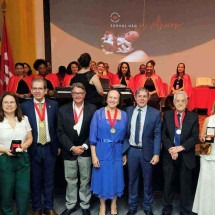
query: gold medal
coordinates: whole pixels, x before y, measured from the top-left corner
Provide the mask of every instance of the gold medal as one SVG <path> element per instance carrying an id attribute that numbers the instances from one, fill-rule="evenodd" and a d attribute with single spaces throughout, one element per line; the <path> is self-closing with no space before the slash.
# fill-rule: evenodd
<path id="1" fill-rule="evenodd" d="M 73 126 L 74 130 L 77 130 L 77 124 L 76 124 Z"/>
<path id="2" fill-rule="evenodd" d="M 44 126 L 44 122 L 42 120 L 39 124 L 39 125 L 42 129 Z"/>
<path id="3" fill-rule="evenodd" d="M 115 128 L 111 128 L 110 132 L 113 133 L 117 132 L 116 131 Z"/>

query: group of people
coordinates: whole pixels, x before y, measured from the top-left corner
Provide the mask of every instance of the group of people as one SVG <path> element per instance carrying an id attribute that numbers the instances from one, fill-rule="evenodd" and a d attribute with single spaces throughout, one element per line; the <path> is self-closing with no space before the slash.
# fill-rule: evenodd
<path id="1" fill-rule="evenodd" d="M 119 109 L 120 99 L 120 91 L 111 88 L 106 97 L 106 105 L 101 108 L 100 103 L 103 94 L 103 90 L 97 74 L 90 70 L 91 57 L 88 53 L 84 53 L 78 58 L 77 72 L 70 81 L 72 102 L 59 107 L 57 102 L 46 97 L 53 94 L 54 84 L 47 81 L 47 63 L 41 59 L 36 60 L 33 67 L 39 71 L 39 75 L 31 79 L 30 89 L 23 94 L 27 97 L 29 93 L 33 98 L 19 104 L 20 92 L 9 91 L 3 94 L 0 99 L 0 205 L 3 215 L 14 215 L 13 200 L 15 193 L 17 214 L 28 215 L 29 198 L 31 192 L 33 215 L 56 215 L 54 208 L 54 173 L 57 156 L 61 153 L 64 161 L 65 178 L 67 183 L 66 194 L 66 208 L 60 215 L 69 215 L 77 210 L 79 201 L 83 215 L 90 215 L 90 201 L 92 193 L 100 199 L 99 215 L 105 215 L 107 211 L 106 200 L 111 199 L 110 211 L 111 215 L 117 215 L 117 199 L 123 195 L 125 185 L 124 178 L 124 165 L 128 165 L 128 210 L 127 215 L 133 215 L 137 213 L 139 202 L 139 181 L 143 181 L 143 198 L 141 202 L 146 215 L 153 215 L 153 185 L 152 180 L 154 167 L 160 160 L 161 155 L 164 175 L 163 206 L 162 215 L 170 215 L 173 210 L 172 202 L 173 192 L 173 183 L 178 174 L 180 182 L 180 215 L 192 214 L 192 210 L 200 215 L 214 214 L 212 199 L 214 150 L 210 155 L 206 155 L 201 158 L 201 167 L 199 180 L 193 208 L 192 193 L 192 171 L 195 167 L 195 145 L 198 141 L 199 133 L 198 115 L 186 109 L 189 94 L 186 93 L 189 77 L 184 74 L 185 70 L 184 64 L 179 64 L 177 68 L 177 74 L 172 80 L 171 95 L 173 109 L 164 113 L 162 122 L 161 112 L 154 108 L 155 98 L 160 96 L 158 91 L 161 80 L 155 73 L 154 66 L 154 61 L 148 61 L 145 71 L 143 63 L 140 67 L 140 74 L 135 78 L 138 84 L 134 91 L 135 105 L 127 107 L 126 111 Z M 128 86 L 130 78 L 129 64 L 125 62 L 120 64 L 119 68 L 118 79 Z M 207 127 L 215 128 L 214 115 L 206 119 L 201 136 L 203 142 L 207 133 Z M 207 207 L 204 207 L 203 190 L 207 186 L 207 194 L 210 201 L 207 201 Z M 17 88 L 22 89 L 24 77 L 20 77 Z"/>
<path id="2" fill-rule="evenodd" d="M 71 86 L 72 83 L 79 81 L 85 85 L 87 91 L 86 100 L 100 107 L 104 105 L 104 102 L 102 98 L 103 93 L 102 84 L 103 79 L 108 80 L 109 86 L 123 86 L 129 88 L 133 94 L 135 93 L 138 88 L 144 86 L 149 91 L 150 95 L 149 104 L 158 110 L 160 110 L 160 104 L 161 98 L 166 98 L 165 106 L 168 110 L 174 108 L 173 101 L 173 96 L 175 92 L 183 90 L 187 93 L 188 97 L 190 97 L 192 92 L 192 83 L 189 75 L 185 73 L 185 64 L 180 62 L 177 66 L 176 73 L 171 78 L 168 90 L 166 85 L 162 80 L 160 76 L 155 72 L 155 61 L 150 60 L 145 64 L 141 64 L 139 68 L 139 73 L 133 77 L 132 75 L 129 63 L 125 62 L 121 62 L 118 66 L 116 74 L 110 72 L 108 63 L 92 61 L 91 56 L 87 53 L 83 53 L 78 59 L 77 61 L 71 61 L 66 68 L 60 65 L 58 73 L 52 73 L 48 62 L 42 59 L 38 59 L 35 61 L 33 67 L 39 74 L 33 75 L 30 66 L 26 63 L 16 63 L 15 68 L 15 75 L 10 79 L 7 87 L 7 91 L 15 93 L 19 98 L 20 103 L 31 96 L 31 79 L 40 77 L 45 79 L 47 81 L 48 95 L 53 96 L 55 88 L 60 86 L 64 87 Z"/>

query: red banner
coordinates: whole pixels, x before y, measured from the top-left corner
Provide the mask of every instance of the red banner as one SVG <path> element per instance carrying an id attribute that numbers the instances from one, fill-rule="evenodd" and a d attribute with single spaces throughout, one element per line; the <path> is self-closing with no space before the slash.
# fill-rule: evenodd
<path id="1" fill-rule="evenodd" d="M 11 52 L 10 46 L 7 33 L 5 17 L 4 17 L 2 30 L 2 34 L 1 51 L 1 63 L 0 80 L 0 95 L 5 91 L 10 77 L 12 77 L 14 73 L 14 65 Z"/>

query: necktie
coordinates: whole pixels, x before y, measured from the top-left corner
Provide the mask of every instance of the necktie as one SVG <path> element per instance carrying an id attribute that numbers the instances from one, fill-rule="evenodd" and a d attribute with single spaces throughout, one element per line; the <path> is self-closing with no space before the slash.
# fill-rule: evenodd
<path id="1" fill-rule="evenodd" d="M 135 135 L 135 142 L 138 146 L 139 143 L 140 131 L 141 125 L 140 127 L 141 123 L 141 109 L 138 109 L 138 112 L 136 120 Z"/>
<path id="2" fill-rule="evenodd" d="M 181 114 L 178 113 L 177 115 L 178 119 L 179 127 L 181 124 L 181 119 L 180 121 Z"/>
<path id="3" fill-rule="evenodd" d="M 43 145 L 47 143 L 46 132 L 46 125 L 45 120 L 43 121 L 42 122 L 39 118 L 39 143 L 43 144 Z M 42 105 L 42 103 L 38 103 L 40 113 L 42 114 L 43 103 Z"/>
<path id="4" fill-rule="evenodd" d="M 180 138 L 181 134 L 177 134 L 177 130 L 180 128 L 175 127 L 175 145 L 178 146 L 179 146 L 181 141 L 180 142 Z M 181 121 L 180 120 L 181 114 L 178 113 L 177 116 L 179 126 L 181 127 L 180 124 L 181 126 Z"/>

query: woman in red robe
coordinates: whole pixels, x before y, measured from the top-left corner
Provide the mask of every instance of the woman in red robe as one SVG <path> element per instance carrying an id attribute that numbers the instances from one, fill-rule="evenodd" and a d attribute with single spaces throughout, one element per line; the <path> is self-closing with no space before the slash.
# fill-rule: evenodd
<path id="1" fill-rule="evenodd" d="M 59 84 L 60 86 L 59 81 L 57 77 L 56 74 L 50 73 L 51 74 L 47 74 L 47 62 L 43 59 L 37 59 L 34 63 L 33 65 L 35 70 L 38 71 L 39 74 L 34 77 L 37 78 L 41 78 L 45 79 L 47 83 L 48 95 L 51 96 L 54 94 L 54 88 L 59 86 Z"/>
<path id="2" fill-rule="evenodd" d="M 24 64 L 19 62 L 15 64 L 15 71 L 16 75 L 12 76 L 9 80 L 6 90 L 7 92 L 11 92 L 15 93 L 18 98 L 19 98 L 19 102 L 23 102 L 25 98 L 29 98 L 31 95 L 30 91 L 31 87 L 31 83 L 26 81 L 24 75 Z"/>
<path id="3" fill-rule="evenodd" d="M 149 91 L 150 97 L 150 98 L 148 102 L 149 105 L 159 110 L 160 110 L 160 102 L 161 98 L 165 96 L 164 94 L 163 84 L 162 80 L 159 76 L 154 73 L 155 62 L 152 60 L 151 60 L 147 62 L 146 67 L 146 73 L 143 75 L 139 77 L 139 81 L 136 82 L 135 87 L 135 92 L 138 88 L 143 87 L 144 87 Z"/>
<path id="4" fill-rule="evenodd" d="M 170 109 L 174 107 L 173 102 L 173 98 L 174 94 L 178 91 L 184 91 L 187 93 L 188 99 L 191 95 L 192 91 L 192 83 L 189 75 L 187 74 L 185 74 L 185 64 L 183 63 L 179 63 L 177 66 L 176 73 L 171 78 L 169 88 L 168 97 L 166 98 L 165 105 L 165 106 L 168 110 L 170 107 Z"/>
<path id="5" fill-rule="evenodd" d="M 70 83 L 72 79 L 80 69 L 80 66 L 78 62 L 77 61 L 73 61 L 69 63 L 67 67 L 67 73 L 65 75 L 62 85 L 63 86 L 65 87 L 70 86 Z"/>
<path id="6" fill-rule="evenodd" d="M 117 74 L 114 75 L 112 80 L 112 84 L 115 85 L 120 84 L 124 85 L 128 88 L 130 88 L 134 93 L 134 80 L 132 76 L 131 77 L 130 67 L 128 63 L 127 62 L 123 62 L 119 65 Z"/>

